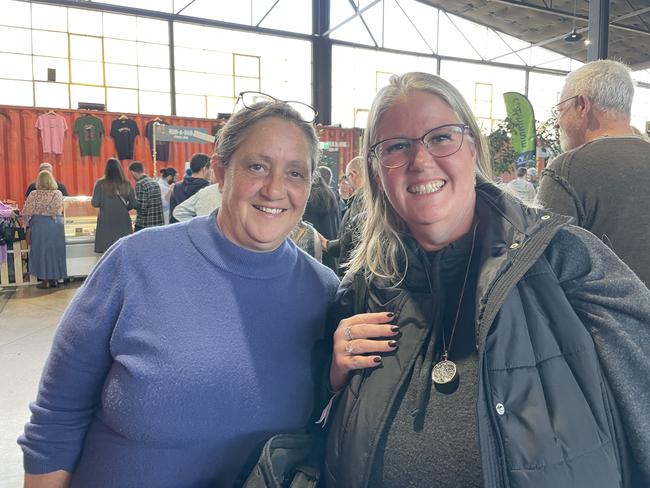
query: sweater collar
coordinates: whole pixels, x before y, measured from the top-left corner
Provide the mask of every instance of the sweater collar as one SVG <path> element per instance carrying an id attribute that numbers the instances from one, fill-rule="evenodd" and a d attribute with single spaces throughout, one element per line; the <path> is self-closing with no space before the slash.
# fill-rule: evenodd
<path id="1" fill-rule="evenodd" d="M 218 209 L 207 216 L 193 218 L 185 225 L 188 236 L 195 248 L 209 261 L 224 271 L 243 277 L 261 279 L 276 278 L 290 273 L 297 260 L 297 248 L 289 239 L 285 239 L 281 245 L 273 251 L 263 252 L 256 252 L 241 247 L 228 240 L 218 226 L 216 216 Z"/>

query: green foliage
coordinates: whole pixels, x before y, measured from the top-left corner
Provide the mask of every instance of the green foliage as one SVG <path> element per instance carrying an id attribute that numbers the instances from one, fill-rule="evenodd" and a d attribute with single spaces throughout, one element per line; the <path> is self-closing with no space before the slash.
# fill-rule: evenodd
<path id="1" fill-rule="evenodd" d="M 537 125 L 537 143 L 539 147 L 543 149 L 547 156 L 551 158 L 556 156 L 561 153 L 559 138 L 559 132 L 556 127 L 557 119 L 553 116 L 545 122 Z"/>
<path id="2" fill-rule="evenodd" d="M 512 127 L 511 119 L 507 118 L 500 122 L 497 126 L 488 136 L 488 142 L 492 164 L 493 175 L 497 176 L 509 171 L 514 168 L 517 157 L 517 153 L 513 150 L 511 141 Z"/>
<path id="3" fill-rule="evenodd" d="M 513 150 L 511 141 L 513 125 L 512 121 L 508 118 L 498 123 L 494 130 L 487 136 L 492 163 L 492 170 L 494 175 L 497 176 L 507 172 L 514 171 L 518 154 Z M 546 154 L 551 157 L 561 153 L 559 142 L 559 132 L 555 127 L 556 121 L 553 117 L 542 124 L 536 121 L 536 126 L 537 146 L 543 149 Z"/>

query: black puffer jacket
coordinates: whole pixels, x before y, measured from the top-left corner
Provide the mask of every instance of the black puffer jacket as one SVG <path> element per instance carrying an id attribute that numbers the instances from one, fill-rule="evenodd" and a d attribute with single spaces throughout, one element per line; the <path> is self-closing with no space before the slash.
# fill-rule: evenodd
<path id="1" fill-rule="evenodd" d="M 476 331 L 479 366 L 479 389 L 476 410 L 482 468 L 485 488 L 650 487 L 650 292 L 610 250 L 590 233 L 569 225 L 566 217 L 524 207 L 491 184 L 482 182 L 477 188 L 477 211 L 479 220 L 480 266 L 476 297 Z M 406 240 L 410 263 L 404 284 L 396 290 L 375 279 L 368 289 L 368 311 L 393 311 L 402 334 L 396 355 L 385 357 L 382 368 L 355 372 L 330 417 L 323 478 L 328 486 L 355 488 L 368 486 L 378 443 L 387 430 L 387 418 L 399 399 L 398 392 L 407 379 L 426 334 L 431 300 L 424 270 L 425 261 L 415 242 Z M 347 275 L 341 286 L 332 325 L 353 313 L 352 277 Z"/>

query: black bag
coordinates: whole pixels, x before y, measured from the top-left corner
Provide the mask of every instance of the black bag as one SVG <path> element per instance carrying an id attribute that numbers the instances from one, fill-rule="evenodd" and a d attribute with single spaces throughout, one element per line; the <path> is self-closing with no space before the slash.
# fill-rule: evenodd
<path id="1" fill-rule="evenodd" d="M 12 242 L 13 244 L 14 236 L 13 226 L 10 221 L 6 220 L 0 220 L 0 245 L 4 244 L 9 246 Z"/>
<path id="2" fill-rule="evenodd" d="M 319 458 L 318 454 L 321 450 L 317 444 L 324 439 L 320 435 L 307 433 L 276 434 L 266 442 L 256 465 L 243 485 L 243 488 L 316 488 L 320 475 Z"/>

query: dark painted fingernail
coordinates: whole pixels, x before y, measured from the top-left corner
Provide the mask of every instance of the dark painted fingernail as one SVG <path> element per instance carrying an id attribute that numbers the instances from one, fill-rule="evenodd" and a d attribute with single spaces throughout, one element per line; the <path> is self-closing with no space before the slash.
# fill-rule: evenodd
<path id="1" fill-rule="evenodd" d="M 400 328 L 400 327 L 396 325 L 392 325 L 394 326 L 391 326 L 391 331 L 394 332 L 399 332 Z"/>
<path id="2" fill-rule="evenodd" d="M 386 316 L 387 315 L 389 317 L 394 317 L 395 314 L 392 312 L 387 312 Z"/>
<path id="3" fill-rule="evenodd" d="M 397 341 L 393 340 L 392 340 L 388 342 L 389 347 L 394 348 L 398 346 Z"/>
<path id="4" fill-rule="evenodd" d="M 382 358 L 379 356 L 375 356 L 374 358 L 373 356 L 373 361 L 376 363 L 380 363 L 382 362 Z"/>

